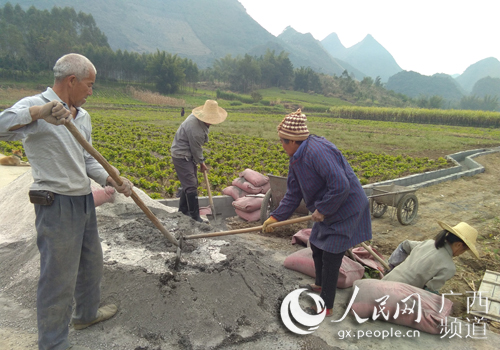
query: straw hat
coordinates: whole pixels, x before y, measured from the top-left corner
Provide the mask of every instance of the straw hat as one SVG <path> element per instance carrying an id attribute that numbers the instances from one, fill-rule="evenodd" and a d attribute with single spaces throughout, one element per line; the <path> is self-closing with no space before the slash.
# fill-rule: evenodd
<path id="1" fill-rule="evenodd" d="M 461 239 L 470 249 L 478 259 L 479 257 L 478 251 L 475 246 L 478 233 L 476 229 L 464 222 L 460 222 L 460 223 L 453 227 L 450 226 L 445 223 L 438 221 L 438 224 L 445 230 L 450 232 Z"/>
<path id="2" fill-rule="evenodd" d="M 197 118 L 203 122 L 210 124 L 218 124 L 224 121 L 227 116 L 227 112 L 223 108 L 219 107 L 217 102 L 213 100 L 206 100 L 205 104 L 192 110 L 192 114 Z"/>

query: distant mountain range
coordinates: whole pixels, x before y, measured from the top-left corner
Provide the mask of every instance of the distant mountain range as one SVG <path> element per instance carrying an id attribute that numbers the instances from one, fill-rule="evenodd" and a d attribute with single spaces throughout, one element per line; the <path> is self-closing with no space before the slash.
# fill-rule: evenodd
<path id="1" fill-rule="evenodd" d="M 390 53 L 369 34 L 359 43 L 349 48 L 345 48 L 340 41 L 336 33 L 332 33 L 324 39 L 321 42 L 325 48 L 332 56 L 340 59 L 355 67 L 369 76 L 373 78 L 380 76 L 383 82 L 387 81 L 389 77 L 401 71 L 402 70 Z"/>
<path id="2" fill-rule="evenodd" d="M 488 95 L 493 97 L 496 96 L 500 99 L 500 67 L 500 61 L 495 58 L 491 57 L 480 61 L 468 67 L 463 74 L 454 79 L 451 75 L 441 74 L 436 74 L 432 76 L 427 76 L 411 71 L 403 71 L 391 76 L 386 84 L 386 88 L 413 98 L 421 96 L 432 97 L 430 96 L 438 95 L 448 100 L 460 100 L 463 96 L 474 95 L 481 97 Z"/>
<path id="3" fill-rule="evenodd" d="M 490 57 L 473 64 L 466 69 L 461 75 L 456 78 L 457 82 L 468 92 L 470 92 L 473 90 L 474 86 L 480 79 L 488 76 L 492 78 L 500 78 L 500 62 L 497 58 Z"/>
<path id="4" fill-rule="evenodd" d="M 332 75 L 341 75 L 346 68 L 350 72 L 356 72 L 354 73 L 363 78 L 364 74 L 356 70 L 352 67 L 348 65 L 344 65 L 328 54 L 318 41 L 313 38 L 311 34 L 300 34 L 289 26 L 280 36 L 276 37 L 272 40 L 252 48 L 247 52 L 253 56 L 259 56 L 264 55 L 267 50 L 275 51 L 276 54 L 285 51 L 289 53 L 289 57 L 295 68 L 303 67 L 310 67 L 316 71 Z"/>
<path id="5" fill-rule="evenodd" d="M 464 94 L 464 92 L 460 85 L 450 76 L 445 74 L 436 74 L 432 76 L 427 76 L 411 71 L 402 71 L 390 77 L 386 85 L 386 88 L 408 96 L 414 98 L 422 96 L 429 97 L 436 95 L 439 95 L 446 99 L 455 100 L 460 100 Z"/>
<path id="6" fill-rule="evenodd" d="M 155 52 L 157 49 L 192 59 L 201 69 L 211 66 L 215 60 L 230 54 L 234 56 L 247 54 L 262 55 L 268 49 L 274 50 L 277 55 L 283 50 L 289 53 L 290 60 L 296 68 L 308 66 L 319 72 L 340 75 L 347 69 L 358 81 L 367 75 L 374 77 L 381 76 L 384 82 L 391 75 L 401 70 L 389 53 L 370 36 L 357 45 L 361 47 L 348 49 L 349 55 L 338 57 L 310 34 L 302 34 L 289 27 L 276 37 L 268 32 L 248 15 L 244 7 L 236 0 L 191 0 L 187 1 L 171 0 L 150 0 L 141 2 L 130 0 L 88 0 L 84 1 L 64 0 L 0 0 L 2 8 L 8 1 L 14 6 L 18 3 L 25 11 L 31 6 L 41 9 L 51 9 L 55 6 L 62 7 L 72 7 L 76 10 L 92 14 L 98 27 L 106 34 L 111 48 L 139 52 Z M 384 53 L 391 68 L 386 68 L 380 52 Z M 359 56 L 367 54 L 376 58 L 370 66 L 370 60 Z M 380 73 L 376 70 L 374 66 L 380 68 Z"/>
<path id="7" fill-rule="evenodd" d="M 477 96 L 481 98 L 485 98 L 487 96 L 496 96 L 500 98 L 500 78 L 493 78 L 488 76 L 479 80 L 475 83 L 471 94 Z"/>
<path id="8" fill-rule="evenodd" d="M 233 56 L 248 54 L 258 56 L 263 55 L 268 48 L 278 54 L 282 51 L 287 51 L 294 67 L 310 67 L 319 72 L 340 76 L 345 69 L 359 81 L 368 76 L 374 79 L 380 77 L 382 82 L 387 82 L 387 87 L 397 92 L 416 94 L 439 93 L 451 96 L 458 96 L 457 90 L 464 94 L 471 92 L 476 82 L 482 78 L 489 76 L 493 78 L 500 77 L 500 62 L 494 58 L 489 58 L 472 65 L 461 75 L 456 78 L 461 88 L 441 75 L 418 79 L 419 85 L 430 85 L 422 90 L 418 90 L 405 80 L 415 81 L 417 72 L 403 72 L 391 54 L 369 34 L 360 43 L 348 48 L 344 47 L 334 32 L 321 41 L 314 39 L 311 34 L 301 34 L 289 26 L 277 37 L 271 34 L 250 17 L 238 0 L 149 0 L 145 1 L 123 0 L 88 0 L 84 1 L 64 0 L 0 0 L 1 8 L 9 1 L 14 7 L 18 3 L 25 11 L 31 6 L 41 9 L 51 10 L 54 6 L 63 7 L 72 7 L 76 10 L 92 14 L 100 30 L 105 33 L 111 48 L 137 52 L 156 52 L 156 49 L 192 59 L 201 68 L 210 67 L 216 59 L 222 58 L 229 54 Z"/>

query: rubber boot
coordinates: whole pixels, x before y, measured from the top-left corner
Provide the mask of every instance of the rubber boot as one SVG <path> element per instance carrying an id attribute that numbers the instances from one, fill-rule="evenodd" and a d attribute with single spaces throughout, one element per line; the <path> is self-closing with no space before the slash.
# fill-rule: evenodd
<path id="1" fill-rule="evenodd" d="M 200 216 L 199 211 L 199 205 L 198 200 L 197 193 L 193 192 L 195 193 L 188 193 L 186 194 L 189 210 L 189 214 L 195 221 L 199 222 L 203 222 L 203 221 Z"/>
<path id="2" fill-rule="evenodd" d="M 186 197 L 186 195 L 183 190 L 180 194 L 179 201 L 179 209 L 178 211 L 183 213 L 185 215 L 190 216 L 189 211 L 188 205 L 188 201 Z"/>

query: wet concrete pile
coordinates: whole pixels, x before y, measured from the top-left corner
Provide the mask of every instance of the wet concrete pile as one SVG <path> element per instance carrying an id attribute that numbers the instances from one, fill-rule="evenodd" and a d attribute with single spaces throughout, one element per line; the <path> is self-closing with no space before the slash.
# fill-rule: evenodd
<path id="1" fill-rule="evenodd" d="M 71 341 L 97 349 L 211 349 L 239 347 L 262 341 L 266 344 L 279 332 L 284 331 L 279 320 L 279 308 L 281 300 L 298 280 L 285 276 L 281 261 L 257 245 L 240 237 L 226 236 L 222 239 L 199 239 L 187 241 L 182 252 L 179 272 L 172 269 L 176 256 L 176 247 L 171 244 L 132 201 L 120 195 L 113 204 L 109 203 L 97 208 L 99 227 L 103 250 L 105 271 L 102 286 L 102 303 L 114 302 L 119 305 L 119 313 L 111 320 L 82 331 L 70 331 Z M 26 319 L 25 329 L 35 329 L 36 286 L 39 272 L 39 258 L 34 227 L 34 214 L 26 196 L 31 180 L 29 174 L 8 191 L 9 207 L 4 203 L 1 209 L 26 213 L 22 220 L 8 222 L 9 213 L 2 212 L 3 224 L 12 225 L 15 235 L 3 230 L 0 234 L 0 265 L 1 295 L 22 304 L 32 315 Z M 168 212 L 167 208 L 141 195 L 164 226 L 175 236 L 196 234 L 213 230 L 209 225 L 198 223 L 181 214 Z M 295 348 L 298 344 L 290 345 L 287 340 L 280 340 L 275 344 L 281 344 L 288 348 Z"/>

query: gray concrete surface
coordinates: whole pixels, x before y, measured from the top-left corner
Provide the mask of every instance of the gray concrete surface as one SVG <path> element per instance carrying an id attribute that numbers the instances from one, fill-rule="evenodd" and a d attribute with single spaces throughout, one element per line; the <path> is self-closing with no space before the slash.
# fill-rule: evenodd
<path id="1" fill-rule="evenodd" d="M 479 156 L 500 151 L 500 147 L 495 148 L 470 150 L 461 152 L 445 156 L 446 158 L 452 161 L 456 165 L 454 167 L 412 175 L 396 179 L 370 184 L 363 187 L 367 195 L 371 195 L 370 189 L 376 186 L 393 184 L 403 186 L 410 186 L 415 189 L 428 186 L 435 185 L 441 182 L 455 180 L 461 177 L 468 176 L 472 176 L 484 172 L 484 167 L 480 164 L 474 161 L 473 158 Z"/>

